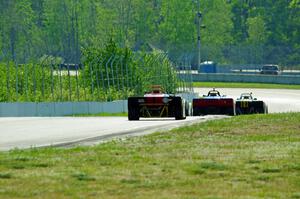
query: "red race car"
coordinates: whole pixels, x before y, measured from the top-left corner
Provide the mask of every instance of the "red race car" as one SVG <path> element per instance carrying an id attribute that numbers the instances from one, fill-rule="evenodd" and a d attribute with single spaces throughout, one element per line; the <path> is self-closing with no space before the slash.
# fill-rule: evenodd
<path id="1" fill-rule="evenodd" d="M 152 88 L 153 90 L 141 97 L 128 97 L 128 120 L 139 120 L 140 117 L 150 118 L 153 117 L 173 117 L 177 120 L 186 119 L 186 107 L 188 103 L 183 98 L 179 96 L 175 96 L 174 94 L 169 94 L 162 92 L 161 86 L 153 86 Z"/>
<path id="2" fill-rule="evenodd" d="M 219 115 L 235 115 L 235 102 L 233 98 L 229 98 L 223 95 L 222 97 L 218 91 L 214 89 L 210 91 L 209 90 L 208 94 L 200 98 L 197 98 L 193 99 L 193 114 L 194 116 L 201 115 L 214 115 L 218 114 Z"/>

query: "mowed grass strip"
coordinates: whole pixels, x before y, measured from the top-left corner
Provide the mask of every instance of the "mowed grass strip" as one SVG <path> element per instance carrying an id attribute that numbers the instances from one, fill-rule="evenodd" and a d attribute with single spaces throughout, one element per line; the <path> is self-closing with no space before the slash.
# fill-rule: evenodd
<path id="1" fill-rule="evenodd" d="M 300 89 L 300 85 L 296 85 L 280 84 L 275 84 L 259 83 L 255 83 L 229 82 L 193 82 L 193 86 L 195 87 L 206 88 L 206 87 L 213 88 L 213 87 L 218 88 L 253 88 L 264 89 Z"/>
<path id="2" fill-rule="evenodd" d="M 300 113 L 282 114 L 254 115 L 233 117 L 221 120 L 211 121 L 181 128 L 168 132 L 157 133 L 141 137 L 136 137 L 125 140 L 117 140 L 91 147 L 78 147 L 69 149 L 53 148 L 22 150 L 16 150 L 0 153 L 0 198 L 300 198 Z"/>

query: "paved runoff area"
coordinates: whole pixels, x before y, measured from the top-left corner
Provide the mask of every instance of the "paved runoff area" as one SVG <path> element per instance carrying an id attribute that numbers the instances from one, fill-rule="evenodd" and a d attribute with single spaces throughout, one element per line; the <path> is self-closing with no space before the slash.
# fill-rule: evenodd
<path id="1" fill-rule="evenodd" d="M 117 137 L 121 137 L 141 135 L 158 131 L 168 130 L 173 128 L 198 122 L 226 117 L 227 116 L 208 116 L 202 117 L 198 116 L 196 117 L 189 117 L 185 120 L 174 120 L 174 118 L 163 119 L 159 118 L 153 119 L 142 119 L 139 121 L 128 121 L 126 117 L 40 117 L 18 118 L 0 118 L 0 150 L 4 151 L 16 148 L 24 149 L 24 148 L 48 146 L 68 146 L 78 144 L 88 145 L 101 142 L 101 141 Z M 243 92 L 252 92 L 254 97 L 259 100 L 263 100 L 267 103 L 270 113 L 285 112 L 300 112 L 300 90 L 268 89 L 254 89 L 216 88 L 222 95 L 226 95 L 235 99 Z M 194 90 L 201 96 L 207 93 L 210 89 L 197 89 Z"/>

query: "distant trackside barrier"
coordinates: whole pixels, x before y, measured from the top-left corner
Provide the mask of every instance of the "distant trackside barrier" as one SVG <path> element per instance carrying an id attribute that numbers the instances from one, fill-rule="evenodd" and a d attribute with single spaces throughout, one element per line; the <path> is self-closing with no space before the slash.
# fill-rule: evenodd
<path id="1" fill-rule="evenodd" d="M 118 101 L 104 102 L 22 102 L 18 102 L 6 103 L 4 102 L 0 103 L 0 117 L 45 117 L 66 116 L 70 116 L 78 114 L 87 114 L 110 113 L 117 113 L 128 112 L 127 104 L 127 100 L 116 100 Z M 180 96 L 184 97 L 187 101 L 191 102 L 195 94 L 193 93 L 181 93 Z"/>
<path id="2" fill-rule="evenodd" d="M 188 76 L 192 76 L 192 80 L 195 82 L 239 82 L 260 83 L 266 83 L 285 84 L 300 84 L 300 76 L 292 75 L 262 75 L 254 74 L 256 75 L 250 74 L 223 74 L 225 73 L 209 74 L 200 73 L 198 74 L 188 74 Z M 187 79 L 186 74 L 179 74 L 179 77 L 183 79 Z"/>

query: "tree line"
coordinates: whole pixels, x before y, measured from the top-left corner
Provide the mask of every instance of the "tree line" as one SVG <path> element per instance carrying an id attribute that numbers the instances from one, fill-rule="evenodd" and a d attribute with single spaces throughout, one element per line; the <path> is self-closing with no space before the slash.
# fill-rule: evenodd
<path id="1" fill-rule="evenodd" d="M 18 63 L 26 63 L 33 59 L 38 59 L 46 55 L 61 58 L 67 63 L 78 63 L 82 61 L 83 49 L 90 48 L 103 48 L 111 38 L 122 48 L 128 47 L 134 51 L 146 51 L 156 48 L 168 53 L 169 57 L 174 61 L 186 58 L 195 63 L 197 31 L 196 23 L 197 17 L 197 0 L 64 0 L 0 0 L 0 59 L 12 60 Z M 299 65 L 300 49 L 300 0 L 200 0 L 200 10 L 203 16 L 202 23 L 206 27 L 201 29 L 201 54 L 202 60 L 213 60 L 223 64 L 246 63 L 275 63 L 287 66 Z"/>

